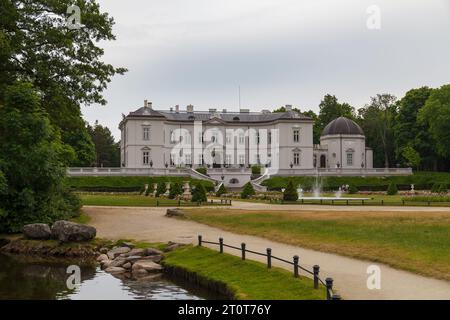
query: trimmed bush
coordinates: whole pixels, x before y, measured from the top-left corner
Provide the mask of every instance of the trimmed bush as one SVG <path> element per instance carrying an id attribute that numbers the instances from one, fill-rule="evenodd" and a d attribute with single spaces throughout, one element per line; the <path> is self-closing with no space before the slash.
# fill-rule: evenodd
<path id="1" fill-rule="evenodd" d="M 169 193 L 169 199 L 175 199 L 180 195 L 183 193 L 182 185 L 181 185 L 177 182 L 176 182 L 172 185 L 171 185 Z"/>
<path id="2" fill-rule="evenodd" d="M 201 184 L 196 184 L 193 189 L 192 194 L 192 202 L 207 202 L 207 198 L 206 191 L 203 185 Z"/>
<path id="3" fill-rule="evenodd" d="M 444 194 L 448 193 L 448 190 L 447 185 L 442 183 L 443 184 L 440 184 L 438 191 L 440 194 Z"/>
<path id="4" fill-rule="evenodd" d="M 348 191 L 349 194 L 354 194 L 358 193 L 358 188 L 356 186 L 352 185 L 350 185 Z"/>
<path id="5" fill-rule="evenodd" d="M 297 201 L 298 199 L 298 194 L 296 189 L 292 181 L 289 181 L 287 186 L 283 194 L 283 200 L 286 201 Z"/>
<path id="6" fill-rule="evenodd" d="M 439 192 L 440 184 L 438 183 L 434 183 L 431 189 L 432 194 L 433 193 L 437 193 Z"/>
<path id="7" fill-rule="evenodd" d="M 402 200 L 410 202 L 450 202 L 450 196 L 416 196 L 412 197 L 403 197 Z"/>
<path id="8" fill-rule="evenodd" d="M 387 190 L 387 194 L 390 195 L 395 195 L 399 192 L 398 191 L 396 184 L 392 183 L 391 183 L 388 188 Z"/>
<path id="9" fill-rule="evenodd" d="M 253 165 L 251 168 L 251 171 L 252 175 L 260 175 L 261 173 L 261 166 L 257 165 Z"/>
<path id="10" fill-rule="evenodd" d="M 240 196 L 241 196 L 241 199 L 247 199 L 251 196 L 255 195 L 256 194 L 254 189 L 251 183 L 249 182 L 245 184 Z"/>
<path id="11" fill-rule="evenodd" d="M 207 175 L 207 168 L 205 167 L 200 167 L 196 169 L 195 170 L 201 174 L 206 175 Z"/>
<path id="12" fill-rule="evenodd" d="M 159 184 L 158 182 L 156 193 L 156 197 L 158 197 L 162 195 L 166 192 L 166 183 L 164 182 L 160 182 Z"/>
<path id="13" fill-rule="evenodd" d="M 227 191 L 223 183 L 219 188 L 217 192 L 216 191 L 216 196 L 218 197 L 222 196 L 222 195 L 227 193 Z"/>

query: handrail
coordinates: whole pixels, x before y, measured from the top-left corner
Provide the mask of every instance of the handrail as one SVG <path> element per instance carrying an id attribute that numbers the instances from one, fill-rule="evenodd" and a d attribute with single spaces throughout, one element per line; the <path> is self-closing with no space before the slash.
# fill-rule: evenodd
<path id="1" fill-rule="evenodd" d="M 314 281 L 314 289 L 318 289 L 320 284 L 326 287 L 327 296 L 327 300 L 341 300 L 341 297 L 333 292 L 333 278 L 326 278 L 324 282 L 319 276 L 319 272 L 320 268 L 318 264 L 313 266 L 313 271 L 307 269 L 298 264 L 299 258 L 297 255 L 293 257 L 293 262 L 272 255 L 272 248 L 267 248 L 265 253 L 255 251 L 247 249 L 245 243 L 242 243 L 240 249 L 239 247 L 227 244 L 224 243 L 223 238 L 219 238 L 219 242 L 215 242 L 211 241 L 203 240 L 202 235 L 198 235 L 198 246 L 202 246 L 204 244 L 218 245 L 220 254 L 224 252 L 223 248 L 225 247 L 241 251 L 242 260 L 246 260 L 246 252 L 262 256 L 267 257 L 267 267 L 271 268 L 271 263 L 272 259 L 274 259 L 288 264 L 294 266 L 294 277 L 299 277 L 299 269 L 303 270 L 309 274 L 313 275 Z"/>

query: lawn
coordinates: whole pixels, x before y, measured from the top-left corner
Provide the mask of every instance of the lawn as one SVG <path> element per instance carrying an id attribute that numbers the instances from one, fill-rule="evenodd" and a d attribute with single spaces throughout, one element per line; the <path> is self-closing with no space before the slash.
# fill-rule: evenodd
<path id="1" fill-rule="evenodd" d="M 100 193 L 84 194 L 79 194 L 83 205 L 100 206 L 118 206 L 151 207 L 160 206 L 164 207 L 171 206 L 198 206 L 198 204 L 193 202 L 189 202 L 167 199 L 169 198 L 155 198 L 153 197 L 135 194 L 124 194 Z M 216 200 L 216 202 L 212 203 L 204 203 L 201 205 L 221 205 L 220 201 Z"/>
<path id="2" fill-rule="evenodd" d="M 227 254 L 221 254 L 217 251 L 201 247 L 196 247 L 188 246 L 168 253 L 164 260 L 164 265 L 175 267 L 181 267 L 190 272 L 194 272 L 204 278 L 227 284 L 228 289 L 232 291 L 237 299 L 252 300 L 322 300 L 326 299 L 326 289 L 322 286 L 318 289 L 313 289 L 313 280 L 305 277 L 294 278 L 293 274 L 285 270 L 278 268 L 274 268 L 268 269 L 265 264 L 249 260 L 243 261 L 238 257 Z"/>
<path id="3" fill-rule="evenodd" d="M 450 212 L 358 212 L 334 211 L 330 212 L 322 211 L 272 211 L 226 210 L 222 208 L 212 211 L 199 208 L 195 209 L 185 209 L 188 219 L 237 233 L 254 235 L 281 242 L 313 249 L 372 261 L 385 263 L 394 267 L 437 278 L 450 280 Z"/>

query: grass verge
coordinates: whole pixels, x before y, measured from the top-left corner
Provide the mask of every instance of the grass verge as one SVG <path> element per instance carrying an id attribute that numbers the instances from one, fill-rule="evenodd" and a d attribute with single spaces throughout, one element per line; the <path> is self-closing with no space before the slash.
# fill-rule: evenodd
<path id="1" fill-rule="evenodd" d="M 202 247 L 198 247 L 186 246 L 166 254 L 164 264 L 170 267 L 175 267 L 182 268 L 189 272 L 195 273 L 205 279 L 225 284 L 237 299 L 274 300 L 322 300 L 326 298 L 325 288 L 321 287 L 316 290 L 313 287 L 313 281 L 307 277 L 294 278 L 292 273 L 279 268 L 268 269 L 264 264 L 250 260 L 243 261 L 239 258 L 228 254 L 221 254 L 216 251 Z"/>
<path id="2" fill-rule="evenodd" d="M 450 212 L 364 212 L 334 211 L 330 212 L 322 211 L 262 211 L 222 209 L 212 210 L 196 209 L 184 209 L 188 219 L 236 233 L 255 235 L 280 242 L 372 261 L 385 263 L 394 267 L 441 279 L 450 280 Z"/>

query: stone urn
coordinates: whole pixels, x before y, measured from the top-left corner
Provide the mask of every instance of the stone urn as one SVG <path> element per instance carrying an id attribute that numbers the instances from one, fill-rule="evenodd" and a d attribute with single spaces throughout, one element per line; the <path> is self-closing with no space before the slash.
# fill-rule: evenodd
<path id="1" fill-rule="evenodd" d="M 170 182 L 166 182 L 166 190 L 164 194 L 165 197 L 169 197 L 170 191 Z"/>
<path id="2" fill-rule="evenodd" d="M 152 191 L 153 197 L 156 197 L 157 189 L 158 185 L 159 184 L 155 183 L 153 185 L 153 193 Z"/>
<path id="3" fill-rule="evenodd" d="M 192 198 L 191 190 L 188 181 L 186 181 L 183 186 L 183 192 L 182 196 L 183 200 L 188 201 L 190 201 Z"/>

